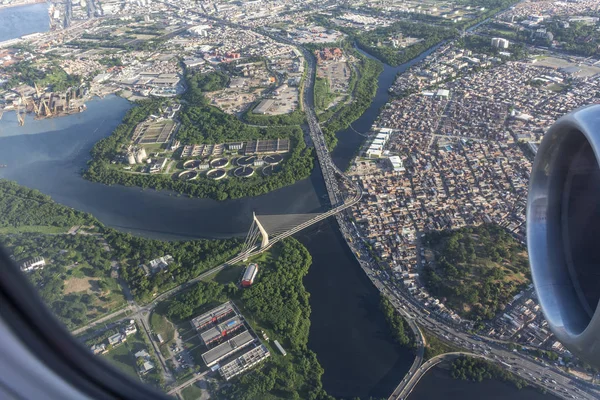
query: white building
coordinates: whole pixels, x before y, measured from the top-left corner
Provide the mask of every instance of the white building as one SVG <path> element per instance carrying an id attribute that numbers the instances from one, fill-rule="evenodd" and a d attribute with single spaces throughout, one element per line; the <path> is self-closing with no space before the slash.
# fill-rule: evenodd
<path id="1" fill-rule="evenodd" d="M 208 31 L 211 27 L 208 25 L 198 25 L 188 29 L 188 32 L 193 35 L 206 37 L 208 35 Z"/>
<path id="2" fill-rule="evenodd" d="M 21 271 L 28 272 L 34 271 L 35 270 L 42 269 L 46 264 L 46 263 L 43 257 L 35 257 L 31 259 L 24 262 L 21 266 Z"/>
<path id="3" fill-rule="evenodd" d="M 506 49 L 509 47 L 509 42 L 507 39 L 501 38 L 492 38 L 491 43 L 492 46 L 495 47 L 499 48 Z"/>
<path id="4" fill-rule="evenodd" d="M 389 159 L 390 163 L 391 163 L 393 168 L 395 172 L 401 172 L 405 171 L 405 168 L 404 168 L 402 159 L 398 156 L 390 156 Z"/>

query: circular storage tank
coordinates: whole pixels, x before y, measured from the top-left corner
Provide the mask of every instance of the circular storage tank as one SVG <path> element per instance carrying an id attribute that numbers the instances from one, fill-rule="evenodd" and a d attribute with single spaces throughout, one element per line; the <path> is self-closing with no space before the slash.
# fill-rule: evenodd
<path id="1" fill-rule="evenodd" d="M 185 162 L 184 161 L 183 167 L 186 169 L 193 169 L 198 168 L 198 167 L 201 163 L 201 161 L 199 160 L 189 160 Z"/>
<path id="2" fill-rule="evenodd" d="M 253 165 L 253 164 L 256 159 L 256 157 L 254 156 L 246 156 L 238 158 L 236 162 L 238 166 L 245 167 Z"/>
<path id="3" fill-rule="evenodd" d="M 281 170 L 281 166 L 279 165 L 265 165 L 263 169 L 262 170 L 263 175 L 268 176 L 270 176 L 277 172 L 278 172 Z"/>
<path id="4" fill-rule="evenodd" d="M 226 171 L 222 169 L 214 169 L 207 172 L 207 177 L 214 180 L 219 180 L 225 177 L 226 175 Z"/>
<path id="5" fill-rule="evenodd" d="M 276 165 L 282 162 L 283 158 L 282 156 L 278 154 L 273 154 L 275 155 L 269 155 L 265 157 L 264 158 L 265 163 L 272 165 Z"/>
<path id="6" fill-rule="evenodd" d="M 198 176 L 198 172 L 196 171 L 190 170 L 192 171 L 185 171 L 181 172 L 178 176 L 179 179 L 187 181 L 196 179 Z"/>
<path id="7" fill-rule="evenodd" d="M 220 158 L 213 160 L 210 162 L 210 166 L 213 168 L 221 168 L 225 167 L 229 164 L 229 160 L 226 158 Z"/>
<path id="8" fill-rule="evenodd" d="M 255 170 L 251 167 L 239 167 L 234 170 L 234 176 L 243 178 L 247 178 L 253 175 Z"/>

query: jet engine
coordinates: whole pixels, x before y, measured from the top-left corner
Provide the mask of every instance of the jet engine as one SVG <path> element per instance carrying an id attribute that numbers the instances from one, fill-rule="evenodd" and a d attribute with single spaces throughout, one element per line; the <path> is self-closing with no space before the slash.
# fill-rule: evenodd
<path id="1" fill-rule="evenodd" d="M 527 242 L 533 281 L 541 307 L 552 331 L 568 350 L 578 357 L 595 366 L 600 366 L 600 103 L 579 109 L 559 119 L 546 133 L 537 151 L 530 179 L 527 209 Z"/>

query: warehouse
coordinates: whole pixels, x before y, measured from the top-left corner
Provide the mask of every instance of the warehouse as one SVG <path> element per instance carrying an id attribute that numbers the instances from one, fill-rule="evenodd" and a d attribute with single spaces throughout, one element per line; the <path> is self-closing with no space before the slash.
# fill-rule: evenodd
<path id="1" fill-rule="evenodd" d="M 246 143 L 244 155 L 267 154 L 272 153 L 284 153 L 289 152 L 290 147 L 288 139 L 272 139 L 268 140 L 252 140 Z"/>
<path id="2" fill-rule="evenodd" d="M 272 107 L 274 103 L 274 99 L 264 99 L 258 106 L 257 105 L 253 111 L 253 113 L 258 114 L 266 114 L 271 107 Z"/>
<path id="3" fill-rule="evenodd" d="M 248 265 L 243 276 L 242 281 L 241 283 L 242 287 L 248 287 L 252 285 L 257 274 L 258 270 L 258 265 L 253 263 Z"/>
<path id="4" fill-rule="evenodd" d="M 249 349 L 245 349 L 241 355 L 236 355 L 232 360 L 228 360 L 221 365 L 220 372 L 221 376 L 227 381 L 257 364 L 270 356 L 269 350 L 263 345 L 259 345 Z"/>
<path id="5" fill-rule="evenodd" d="M 255 341 L 249 331 L 245 331 L 240 334 L 208 351 L 202 354 L 202 359 L 209 368 L 214 365 L 234 352 L 248 346 Z"/>
<path id="6" fill-rule="evenodd" d="M 234 316 L 234 317 L 227 320 L 199 334 L 203 342 L 207 346 L 212 343 L 223 337 L 230 335 L 234 332 L 238 331 L 244 328 L 241 320 L 238 316 Z"/>
<path id="7" fill-rule="evenodd" d="M 194 328 L 199 331 L 204 329 L 212 323 L 217 323 L 224 320 L 228 317 L 235 315 L 235 313 L 230 303 L 227 302 L 191 320 L 191 323 Z"/>

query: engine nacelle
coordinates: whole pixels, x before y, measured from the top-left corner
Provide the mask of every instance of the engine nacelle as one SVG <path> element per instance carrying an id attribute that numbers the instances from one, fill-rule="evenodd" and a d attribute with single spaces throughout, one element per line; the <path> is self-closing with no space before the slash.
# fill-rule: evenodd
<path id="1" fill-rule="evenodd" d="M 578 109 L 558 120 L 546 133 L 536 155 L 530 179 L 527 209 L 527 243 L 533 280 L 540 304 L 551 329 L 559 340 L 576 356 L 596 366 L 600 365 L 600 104 Z"/>

